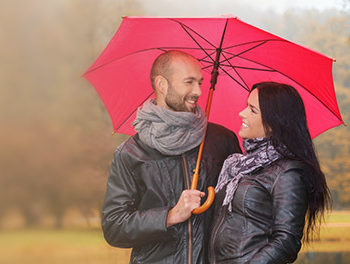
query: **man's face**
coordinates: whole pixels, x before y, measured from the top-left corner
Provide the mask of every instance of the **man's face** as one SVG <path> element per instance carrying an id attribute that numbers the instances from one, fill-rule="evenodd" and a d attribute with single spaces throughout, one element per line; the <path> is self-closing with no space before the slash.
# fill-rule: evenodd
<path id="1" fill-rule="evenodd" d="M 194 112 L 196 107 L 198 98 L 201 94 L 201 90 L 200 87 L 203 80 L 201 69 L 199 62 L 191 58 L 187 57 L 175 57 L 171 63 L 171 73 L 168 79 L 168 87 L 165 99 L 165 103 L 167 108 L 174 111 L 190 112 Z"/>

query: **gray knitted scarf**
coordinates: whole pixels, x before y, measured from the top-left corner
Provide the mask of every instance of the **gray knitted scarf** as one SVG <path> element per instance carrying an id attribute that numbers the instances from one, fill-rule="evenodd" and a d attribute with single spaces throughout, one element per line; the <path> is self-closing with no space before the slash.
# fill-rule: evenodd
<path id="1" fill-rule="evenodd" d="M 195 113 L 189 112 L 180 112 L 172 111 L 156 105 L 155 99 L 151 99 L 138 109 L 136 118 L 132 124 L 139 135 L 141 141 L 150 147 L 155 149 L 165 155 L 179 155 L 199 145 L 204 138 L 207 121 L 204 111 L 200 107 L 196 106 Z"/>
<path id="2" fill-rule="evenodd" d="M 264 168 L 266 167 L 275 161 L 281 158 L 281 154 L 279 154 L 273 146 L 268 138 L 256 138 L 252 139 L 243 139 L 243 147 L 246 152 L 243 154 L 236 153 L 229 156 L 225 161 L 219 176 L 217 185 L 214 191 L 218 192 L 226 186 L 226 192 L 225 197 L 222 205 L 229 205 L 227 210 L 232 211 L 232 204 L 231 202 L 240 180 L 246 175 L 254 171 L 259 168 Z"/>

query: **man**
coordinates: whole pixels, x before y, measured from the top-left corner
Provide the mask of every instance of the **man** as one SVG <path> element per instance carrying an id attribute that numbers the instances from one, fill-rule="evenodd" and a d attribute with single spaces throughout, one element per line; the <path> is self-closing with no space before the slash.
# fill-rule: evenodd
<path id="1" fill-rule="evenodd" d="M 119 146 L 115 153 L 110 172 L 103 209 L 102 224 L 105 238 L 112 246 L 129 248 L 133 248 L 130 263 L 205 263 L 206 253 L 206 232 L 210 218 L 210 210 L 200 215 L 191 215 L 192 210 L 200 205 L 201 198 L 205 195 L 205 191 L 209 185 L 215 186 L 223 162 L 228 155 L 234 152 L 240 152 L 237 137 L 230 131 L 218 125 L 208 124 L 206 140 L 199 175 L 198 190 L 189 190 L 192 174 L 196 164 L 198 148 L 205 134 L 206 126 L 206 120 L 205 113 L 196 105 L 201 92 L 200 86 L 203 80 L 200 64 L 195 58 L 188 54 L 178 51 L 169 51 L 160 55 L 153 64 L 151 72 L 151 82 L 157 99 L 146 102 L 138 111 L 137 116 L 133 124 L 138 133 Z"/>

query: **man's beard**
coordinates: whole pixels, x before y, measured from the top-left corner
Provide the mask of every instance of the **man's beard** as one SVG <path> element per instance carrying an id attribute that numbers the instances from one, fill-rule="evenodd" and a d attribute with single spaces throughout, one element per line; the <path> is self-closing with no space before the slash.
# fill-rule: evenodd
<path id="1" fill-rule="evenodd" d="M 195 109 L 197 108 L 189 109 L 186 106 L 186 100 L 190 98 L 195 100 L 196 102 L 198 99 L 198 97 L 194 96 L 187 95 L 184 97 L 182 97 L 176 94 L 174 91 L 173 87 L 170 85 L 169 84 L 168 92 L 166 96 L 165 101 L 166 105 L 171 109 L 178 112 L 195 112 Z"/>

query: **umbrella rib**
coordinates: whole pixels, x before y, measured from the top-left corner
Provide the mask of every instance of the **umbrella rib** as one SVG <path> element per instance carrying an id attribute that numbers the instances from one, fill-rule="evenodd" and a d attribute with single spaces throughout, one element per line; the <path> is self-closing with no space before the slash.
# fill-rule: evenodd
<path id="1" fill-rule="evenodd" d="M 289 42 L 288 40 L 280 39 L 261 39 L 263 40 L 258 40 L 246 42 L 230 46 L 225 47 L 224 49 L 228 49 L 241 46 L 250 44 L 255 43 L 264 42 L 264 43 L 273 41 L 288 42 Z"/>
<path id="2" fill-rule="evenodd" d="M 209 65 L 201 68 L 203 69 L 203 70 L 213 66 L 212 62 L 207 60 L 202 59 L 201 61 L 205 63 L 208 63 Z M 216 51 L 217 50 L 213 51 L 210 55 L 212 55 L 216 54 Z"/>
<path id="3" fill-rule="evenodd" d="M 249 61 L 270 69 L 270 70 L 264 70 L 266 71 L 273 71 L 282 75 L 296 83 L 303 88 L 318 101 L 325 107 L 338 119 L 339 119 L 335 112 L 332 110 L 312 92 L 300 83 L 289 76 L 271 67 L 253 60 L 244 57 L 240 55 L 258 47 L 265 44 L 270 41 L 280 41 L 289 42 L 285 40 L 270 39 L 266 40 L 265 40 L 259 44 L 244 51 L 238 54 L 232 54 L 231 52 L 225 51 L 226 53 L 234 55 L 228 59 L 223 55 L 226 59 L 222 61 L 227 61 L 235 71 L 237 75 L 241 77 L 237 72 L 234 65 L 233 67 L 229 60 L 235 57 L 238 57 Z M 238 83 L 238 81 L 227 73 L 222 67 L 220 67 L 225 73 Z M 248 42 L 244 44 L 258 42 L 256 41 L 252 42 Z M 256 69 L 252 68 L 254 70 L 260 70 L 260 69 Z M 261 69 L 263 71 L 264 69 Z M 230 46 L 233 47 L 235 46 Z"/>
<path id="4" fill-rule="evenodd" d="M 198 42 L 190 33 L 188 30 L 192 31 L 192 32 L 205 41 L 214 48 L 217 49 L 217 47 L 208 40 L 201 35 L 190 27 L 175 19 L 169 19 L 171 20 L 181 25 L 181 26 L 184 30 L 192 39 L 202 50 L 207 56 L 208 57 L 215 63 L 215 60 L 207 53 L 206 49 L 203 48 Z M 229 19 L 226 19 L 225 30 L 228 20 Z M 203 58 L 199 60 L 202 60 L 206 57 Z M 221 39 L 221 43 L 222 45 L 222 41 Z M 224 33 L 225 31 L 224 29 Z M 221 49 L 221 46 L 220 47 Z"/>
<path id="5" fill-rule="evenodd" d="M 163 51 L 175 49 L 192 50 L 199 49 L 197 50 L 202 50 L 202 48 L 198 47 L 199 48 L 185 47 L 151 47 L 153 48 L 141 49 L 143 50 L 138 50 L 134 52 L 129 53 L 123 56 L 112 60 L 102 64 L 92 69 L 85 72 L 84 75 L 94 71 L 109 64 L 129 56 L 132 55 L 143 52 L 145 52 L 153 50 L 159 50 Z M 208 49 L 206 50 L 210 50 L 212 49 Z"/>
<path id="6" fill-rule="evenodd" d="M 211 54 L 212 56 L 215 52 L 215 49 L 213 49 L 214 51 L 212 53 L 208 54 L 205 50 L 204 48 L 200 47 L 198 48 L 182 47 L 171 47 L 167 48 L 154 48 L 157 49 L 164 51 L 167 51 L 168 48 L 168 50 L 175 49 L 192 50 L 199 49 L 197 50 L 202 50 L 208 55 L 202 58 L 197 58 L 199 62 L 200 61 L 207 63 L 211 63 L 211 62 L 204 59 L 209 57 L 212 60 Z M 211 50 L 209 47 L 208 49 L 205 49 L 207 50 Z M 203 67 L 202 69 L 204 69 Z"/>
<path id="7" fill-rule="evenodd" d="M 207 65 L 209 66 L 202 67 L 202 70 L 204 70 L 210 67 L 212 67 L 212 65 Z M 207 62 L 206 60 L 205 62 Z M 208 61 L 208 63 L 209 63 L 209 62 Z"/>
<path id="8" fill-rule="evenodd" d="M 199 43 L 188 31 L 185 27 L 185 25 L 180 22 L 178 22 L 186 33 L 191 37 L 191 38 L 198 46 L 207 56 L 206 56 L 202 59 L 206 58 L 210 58 L 214 63 L 214 60 L 207 52 Z M 191 29 L 192 31 L 201 37 L 200 35 L 193 30 Z M 211 43 L 207 41 L 208 43 L 214 47 L 215 47 L 215 46 L 211 44 Z"/>
<path id="9" fill-rule="evenodd" d="M 236 69 L 236 67 L 231 64 L 230 59 L 231 59 L 235 57 L 245 58 L 240 56 L 240 55 L 266 43 L 268 41 L 262 41 L 264 42 L 259 41 L 260 43 L 238 54 L 233 54 L 229 52 L 225 51 L 226 53 L 235 55 L 229 58 L 228 58 L 223 54 L 222 54 L 225 59 L 220 62 L 220 69 L 226 73 L 226 74 L 243 88 L 248 91 L 249 91 L 249 88 L 247 84 L 242 77 L 238 72 Z M 244 84 L 244 85 L 242 84 L 236 79 L 232 76 L 222 67 L 221 68 L 222 62 L 226 62 L 225 61 L 229 63 L 231 67 L 235 72 L 240 79 Z M 253 70 L 260 70 L 258 69 L 250 68 Z M 265 70 L 268 71 L 275 71 L 273 70 Z M 255 42 L 250 42 L 253 43 Z M 209 67 L 208 65 L 207 67 Z"/>
<path id="10" fill-rule="evenodd" d="M 222 54 L 222 55 L 227 61 L 231 66 L 232 68 L 238 76 L 242 82 L 243 82 L 245 86 L 244 88 L 248 91 L 249 91 L 249 88 L 247 84 L 240 74 L 238 72 L 236 69 L 226 57 L 225 54 Z M 226 71 L 224 71 L 225 73 L 234 79 L 238 82 L 238 80 L 237 80 Z M 223 69 L 221 66 L 220 68 L 223 70 Z M 243 85 L 242 86 L 243 88 Z"/>
<path id="11" fill-rule="evenodd" d="M 271 69 L 265 69 L 257 68 L 247 67 L 239 66 L 227 65 L 223 64 L 225 65 L 221 65 L 229 68 L 244 69 L 251 70 L 262 71 L 271 72 L 275 72 L 275 70 Z"/>
<path id="12" fill-rule="evenodd" d="M 237 80 L 232 76 L 224 69 L 220 66 L 219 67 L 223 72 L 227 74 L 227 76 L 228 76 L 233 80 L 244 89 L 248 91 L 249 91 L 249 88 L 248 88 L 243 85 Z M 245 83 L 243 80 L 242 81 Z"/>
<path id="13" fill-rule="evenodd" d="M 264 41 L 252 47 L 237 54 L 235 54 L 231 52 L 225 51 L 227 54 L 230 54 L 234 56 L 228 58 L 228 60 L 225 56 L 226 60 L 226 61 L 230 60 L 236 57 L 241 57 L 239 56 L 254 49 L 268 42 L 266 41 Z"/>
<path id="14" fill-rule="evenodd" d="M 175 22 L 181 25 L 181 26 L 186 32 L 188 34 L 192 37 L 192 35 L 186 30 L 183 28 L 185 27 L 187 28 L 195 34 L 206 42 L 214 48 L 216 48 L 216 46 L 210 42 L 210 41 L 205 38 L 200 34 L 190 27 L 179 21 L 175 19 L 168 19 Z"/>
<path id="15" fill-rule="evenodd" d="M 312 92 L 303 85 L 297 81 L 285 74 L 277 70 L 274 70 L 278 73 L 286 77 L 296 83 L 303 88 L 318 101 L 325 107 L 339 120 L 339 119 L 336 113 L 331 109 L 322 101 Z"/>
<path id="16" fill-rule="evenodd" d="M 304 89 L 318 101 L 326 108 L 339 120 L 339 119 L 336 113 L 331 109 L 322 101 L 312 92 L 303 85 L 291 77 L 284 73 L 271 67 L 253 60 L 237 55 L 239 57 L 248 61 L 255 63 L 259 65 L 267 68 L 271 70 L 263 69 L 251 68 L 252 70 L 267 71 L 275 72 L 280 74 L 284 76 L 297 84 Z M 230 75 L 229 76 L 228 72 L 221 67 L 220 67 L 225 73 L 238 83 L 238 81 Z M 236 66 L 232 66 L 234 65 L 230 66 L 234 69 Z M 227 62 L 231 64 L 227 59 Z M 240 85 L 243 87 L 241 84 Z"/>
<path id="17" fill-rule="evenodd" d="M 205 63 L 211 64 L 211 65 L 201 68 L 204 69 L 213 65 L 212 64 L 213 61 L 206 60 L 205 58 L 208 58 L 208 56 L 206 56 L 201 59 L 198 60 L 201 61 Z M 212 59 L 212 58 L 211 56 L 215 54 L 216 54 L 216 50 L 215 48 L 211 54 L 210 52 L 209 58 Z M 207 50 L 209 50 L 208 48 Z"/>
<path id="18" fill-rule="evenodd" d="M 262 41 L 256 41 L 244 43 L 244 44 L 253 43 L 260 42 L 259 44 L 254 46 L 238 54 L 233 54 L 225 50 L 228 48 L 226 47 L 224 52 L 234 55 L 233 57 L 227 58 L 222 54 L 225 59 L 221 62 L 223 62 L 227 61 L 235 71 L 242 81 L 246 84 L 245 82 L 239 74 L 235 69 L 235 66 L 231 65 L 230 61 L 229 60 L 235 57 L 238 57 L 268 68 L 271 70 L 263 69 L 258 69 L 252 68 L 252 70 L 270 71 L 273 72 L 273 71 L 282 75 L 286 77 L 296 83 L 300 86 L 302 87 L 311 95 L 325 107 L 338 119 L 339 119 L 335 112 L 331 109 L 323 102 L 313 93 L 308 89 L 300 83 L 289 76 L 273 68 L 263 64 L 250 59 L 244 57 L 240 55 L 267 43 L 270 41 L 280 41 L 289 42 L 285 40 L 270 39 Z M 248 91 L 250 91 L 240 83 L 225 70 L 220 66 L 221 71 L 222 70 L 231 78 L 241 86 Z M 230 46 L 233 47 L 238 46 L 240 45 L 236 45 L 234 46 Z"/>
<path id="19" fill-rule="evenodd" d="M 192 32 L 212 46 L 215 51 L 216 49 L 215 45 L 210 42 L 197 32 L 188 26 L 179 21 L 175 19 L 168 19 L 175 22 L 179 24 L 183 29 L 191 38 L 198 46 L 199 48 L 179 47 L 156 47 L 139 50 L 135 52 L 130 53 L 126 55 L 112 60 L 90 70 L 85 73 L 86 74 L 98 69 L 99 68 L 109 64 L 115 61 L 137 53 L 143 52 L 151 50 L 161 50 L 163 51 L 169 49 L 185 49 L 183 50 L 189 49 L 187 50 L 195 49 L 199 49 L 203 51 L 207 56 L 205 56 L 198 60 L 202 61 L 206 58 L 210 58 L 212 62 L 216 62 L 215 61 L 211 56 L 213 53 L 211 55 L 206 51 L 212 49 L 208 48 L 203 48 L 188 30 L 192 31 Z"/>
<path id="20" fill-rule="evenodd" d="M 138 108 L 146 102 L 154 93 L 154 91 L 152 91 L 152 93 L 147 96 L 134 110 L 130 113 L 118 127 L 113 130 L 116 131 L 122 127 L 129 119 L 138 109 Z"/>
<path id="21" fill-rule="evenodd" d="M 284 76 L 293 81 L 303 88 L 318 101 L 326 108 L 339 120 L 339 119 L 336 113 L 331 109 L 322 101 L 312 92 L 300 83 L 287 75 L 279 71 L 275 70 L 277 72 Z M 340 121 L 344 122 L 341 120 L 340 120 Z"/>

